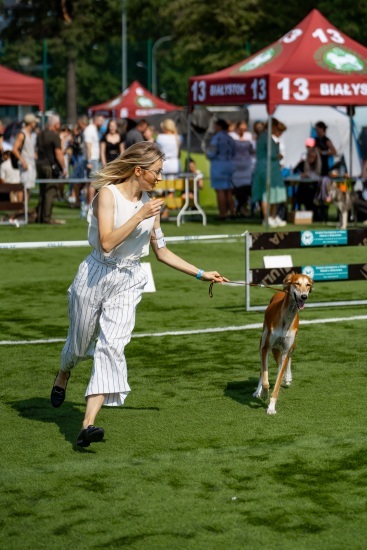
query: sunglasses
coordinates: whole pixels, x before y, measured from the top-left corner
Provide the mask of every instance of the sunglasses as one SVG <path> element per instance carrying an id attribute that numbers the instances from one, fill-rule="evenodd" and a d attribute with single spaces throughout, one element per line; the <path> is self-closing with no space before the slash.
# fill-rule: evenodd
<path id="1" fill-rule="evenodd" d="M 163 170 L 161 169 L 157 170 L 147 169 L 143 169 L 144 171 L 148 171 L 153 173 L 157 178 L 161 176 L 162 176 Z"/>

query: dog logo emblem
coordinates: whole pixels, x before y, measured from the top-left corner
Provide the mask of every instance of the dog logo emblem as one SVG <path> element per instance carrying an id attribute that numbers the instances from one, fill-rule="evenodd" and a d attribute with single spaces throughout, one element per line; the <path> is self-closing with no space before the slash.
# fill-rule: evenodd
<path id="1" fill-rule="evenodd" d="M 366 73 L 366 61 L 359 55 L 355 52 L 346 48 L 333 46 L 332 48 L 328 45 L 320 48 L 315 54 L 315 61 L 321 66 L 332 71 L 345 74 L 356 73 Z"/>
<path id="2" fill-rule="evenodd" d="M 359 58 L 355 55 L 346 51 L 342 48 L 337 48 L 335 47 L 324 55 L 325 62 L 333 68 L 339 71 L 361 71 L 364 65 Z"/>
<path id="3" fill-rule="evenodd" d="M 153 102 L 150 98 L 144 97 L 139 97 L 138 99 L 137 97 L 136 103 L 140 106 L 144 108 L 149 108 L 154 107 L 154 103 Z"/>
<path id="4" fill-rule="evenodd" d="M 245 72 L 254 70 L 259 68 L 268 63 L 280 54 L 283 48 L 282 48 L 281 44 L 275 44 L 256 55 L 251 59 L 240 66 L 235 68 L 232 74 Z"/>
<path id="5" fill-rule="evenodd" d="M 302 272 L 303 274 L 308 276 L 312 279 L 314 278 L 314 274 L 315 274 L 314 270 L 312 266 L 305 266 L 302 270 Z"/>
<path id="6" fill-rule="evenodd" d="M 309 246 L 313 243 L 314 237 L 312 232 L 310 231 L 303 231 L 301 235 L 301 241 L 304 246 Z"/>

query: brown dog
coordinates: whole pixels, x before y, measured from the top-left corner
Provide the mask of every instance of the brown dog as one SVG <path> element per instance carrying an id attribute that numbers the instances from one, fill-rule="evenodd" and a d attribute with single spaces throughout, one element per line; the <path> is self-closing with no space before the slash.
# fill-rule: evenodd
<path id="1" fill-rule="evenodd" d="M 291 358 L 295 345 L 295 339 L 298 331 L 299 323 L 298 311 L 303 309 L 309 294 L 312 290 L 313 282 L 309 276 L 292 272 L 286 276 L 283 282 L 284 290 L 276 293 L 271 300 L 265 312 L 262 336 L 260 342 L 261 368 L 259 384 L 253 396 L 257 398 L 267 395 L 269 390 L 268 369 L 268 357 L 271 350 L 278 366 L 278 372 L 274 388 L 267 411 L 271 415 L 276 414 L 275 407 L 283 377 L 287 387 L 292 383 Z"/>

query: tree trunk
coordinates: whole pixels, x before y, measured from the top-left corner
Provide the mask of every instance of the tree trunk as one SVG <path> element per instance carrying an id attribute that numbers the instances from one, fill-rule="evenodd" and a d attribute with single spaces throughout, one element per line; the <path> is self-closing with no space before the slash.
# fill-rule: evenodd
<path id="1" fill-rule="evenodd" d="M 77 91 L 76 80 L 75 59 L 74 52 L 69 49 L 67 57 L 67 64 L 66 87 L 66 99 L 67 103 L 66 108 L 66 120 L 67 124 L 76 124 L 77 120 Z"/>

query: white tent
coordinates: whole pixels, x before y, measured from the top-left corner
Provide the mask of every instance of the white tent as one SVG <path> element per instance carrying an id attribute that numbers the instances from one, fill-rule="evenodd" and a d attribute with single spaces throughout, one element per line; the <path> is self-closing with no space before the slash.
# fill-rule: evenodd
<path id="1" fill-rule="evenodd" d="M 333 143 L 339 156 L 344 155 L 348 167 L 349 166 L 350 148 L 350 119 L 348 115 L 332 107 L 316 106 L 282 106 L 278 106 L 273 116 L 277 118 L 287 126 L 287 131 L 283 134 L 281 139 L 284 145 L 284 166 L 291 168 L 296 166 L 301 159 L 306 150 L 305 144 L 305 140 L 311 136 L 312 129 L 318 121 L 323 121 L 327 126 L 327 135 Z M 254 105 L 247 105 L 249 112 L 249 128 L 252 129 L 253 123 L 257 120 L 267 121 L 268 117 L 265 105 Z M 356 177 L 361 174 L 361 164 L 356 140 L 356 136 L 353 136 L 353 144 L 352 155 L 353 169 L 351 175 Z"/>

